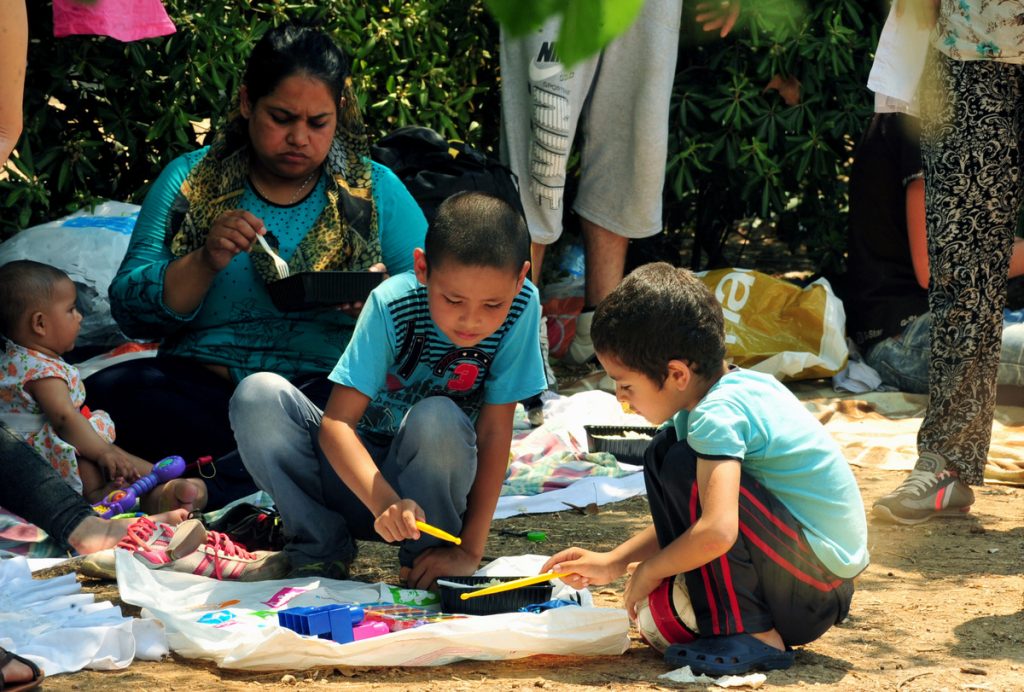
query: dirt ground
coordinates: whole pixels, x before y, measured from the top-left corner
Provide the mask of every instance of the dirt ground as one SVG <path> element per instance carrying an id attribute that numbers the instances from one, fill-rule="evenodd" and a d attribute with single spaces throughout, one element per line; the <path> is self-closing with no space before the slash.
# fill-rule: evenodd
<path id="1" fill-rule="evenodd" d="M 871 566 L 859 577 L 850 618 L 816 642 L 800 649 L 791 670 L 770 672 L 763 689 L 815 688 L 833 690 L 1024 690 L 1024 489 L 991 485 L 981 490 L 970 518 L 937 520 L 912 528 L 870 523 Z M 208 663 L 172 657 L 161 662 L 136 662 L 120 673 L 84 671 L 47 680 L 46 690 L 256 690 L 260 689 L 443 690 L 450 692 L 607 689 L 620 690 L 680 689 L 657 678 L 670 668 L 632 632 L 630 649 L 620 657 L 536 657 L 506 662 L 467 662 L 427 669 L 343 668 L 255 673 L 220 670 Z M 540 552 L 523 538 L 498 536 L 498 528 L 544 530 L 550 538 L 545 548 L 552 551 L 571 544 L 606 550 L 647 522 L 645 498 L 636 498 L 601 508 L 597 515 L 562 512 L 496 521 L 486 556 Z M 370 581 L 391 581 L 398 570 L 395 552 L 385 546 L 363 543 L 354 578 Z M 866 505 L 890 490 L 903 474 L 855 468 Z M 623 582 L 594 590 L 598 604 L 616 608 L 621 602 Z M 86 588 L 104 598 L 118 598 L 113 584 L 87 580 Z"/>

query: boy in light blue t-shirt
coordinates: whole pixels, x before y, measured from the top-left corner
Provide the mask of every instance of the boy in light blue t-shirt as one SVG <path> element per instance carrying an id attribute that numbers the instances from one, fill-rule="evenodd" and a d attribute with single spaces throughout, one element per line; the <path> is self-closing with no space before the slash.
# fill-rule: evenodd
<path id="1" fill-rule="evenodd" d="M 593 332 L 596 354 L 616 386 L 617 397 L 655 424 L 671 421 L 652 441 L 645 454 L 645 479 L 653 522 L 649 527 L 605 554 L 570 547 L 550 558 L 541 570 L 576 573 L 564 580 L 574 587 L 605 584 L 631 571 L 624 597 L 627 614 L 636 619 L 638 605 L 646 601 L 652 616 L 668 591 L 685 584 L 697 626 L 658 628 L 669 645 L 665 659 L 674 666 L 689 665 L 695 673 L 719 675 L 788 667 L 794 659 L 790 647 L 815 640 L 849 613 L 854 577 L 868 565 L 866 520 L 859 490 L 843 454 L 821 425 L 786 388 L 771 376 L 726 365 L 723 308 L 694 274 L 659 262 L 635 270 L 596 309 Z"/>
<path id="2" fill-rule="evenodd" d="M 414 271 L 390 278 L 370 294 L 349 344 L 329 378 L 335 385 L 323 412 L 284 379 L 265 372 L 243 379 L 231 401 L 230 416 L 242 459 L 258 485 L 275 499 L 289 541 L 284 551 L 292 576 L 318 575 L 346 579 L 356 550 L 355 539 L 399 542 L 400 579 L 413 588 L 428 588 L 438 577 L 470 575 L 478 568 L 507 466 L 516 402 L 543 391 L 546 385 L 539 342 L 540 304 L 537 289 L 525 278 L 529 269 L 529 237 L 524 221 L 505 201 L 484 193 L 460 193 L 443 202 L 427 232 L 424 249 L 415 249 Z M 419 532 L 418 519 L 462 538 L 459 546 Z"/>

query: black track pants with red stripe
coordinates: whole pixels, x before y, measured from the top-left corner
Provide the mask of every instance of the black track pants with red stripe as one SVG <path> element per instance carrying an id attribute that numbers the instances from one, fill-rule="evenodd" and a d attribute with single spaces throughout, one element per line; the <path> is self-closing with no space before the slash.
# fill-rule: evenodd
<path id="1" fill-rule="evenodd" d="M 745 471 L 741 478 L 740 503 L 740 530 L 737 542 L 725 555 L 684 575 L 701 635 L 705 636 L 763 632 L 774 627 L 788 646 L 809 643 L 847 616 L 853 593 L 853 581 L 835 576 L 817 559 L 804 537 L 802 527 L 779 500 Z M 701 514 L 696 478 L 697 456 L 686 443 L 679 443 L 671 427 L 658 433 L 645 455 L 645 480 L 652 517 L 660 546 L 665 547 L 689 528 Z"/>

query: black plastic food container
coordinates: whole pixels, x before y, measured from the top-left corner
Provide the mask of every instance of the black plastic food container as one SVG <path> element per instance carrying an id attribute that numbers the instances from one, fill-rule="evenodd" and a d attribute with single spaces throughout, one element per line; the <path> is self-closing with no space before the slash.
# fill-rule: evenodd
<path id="1" fill-rule="evenodd" d="M 271 283 L 267 286 L 272 302 L 280 311 L 294 311 L 336 306 L 345 303 L 364 301 L 372 290 L 383 281 L 386 275 L 379 272 L 370 272 L 322 271 L 320 272 L 301 272 Z"/>
<path id="2" fill-rule="evenodd" d="M 645 450 L 656 433 L 658 428 L 651 426 L 626 426 L 584 425 L 587 436 L 588 448 L 591 452 L 607 452 L 613 454 L 619 462 L 631 464 L 642 464 Z"/>
<path id="3" fill-rule="evenodd" d="M 441 608 L 444 613 L 457 613 L 473 615 L 487 615 L 517 611 L 524 606 L 550 601 L 554 585 L 550 581 L 523 587 L 499 593 L 462 600 L 459 595 L 475 589 L 462 589 L 440 585 Z M 495 579 L 506 583 L 522 577 L 481 577 L 443 577 L 442 580 L 484 588 L 491 585 Z"/>

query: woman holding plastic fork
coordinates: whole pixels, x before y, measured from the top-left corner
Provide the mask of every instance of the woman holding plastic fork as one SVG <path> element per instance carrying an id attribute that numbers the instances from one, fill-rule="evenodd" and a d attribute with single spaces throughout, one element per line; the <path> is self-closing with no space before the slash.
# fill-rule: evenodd
<path id="1" fill-rule="evenodd" d="M 105 369 L 88 378 L 89 405 L 105 409 L 122 421 L 118 444 L 146 458 L 224 456 L 235 450 L 226 407 L 236 383 L 251 372 L 271 371 L 289 378 L 324 403 L 328 390 L 326 379 L 348 341 L 359 306 L 281 313 L 271 302 L 266 285 L 280 277 L 273 259 L 256 240 L 262 236 L 294 273 L 306 270 L 373 270 L 397 273 L 412 268 L 413 248 L 422 245 L 427 223 L 414 200 L 391 171 L 370 161 L 368 144 L 351 83 L 346 57 L 326 33 L 313 28 L 288 25 L 269 30 L 256 45 L 248 61 L 238 97 L 238 112 L 209 146 L 173 160 L 154 183 L 144 203 L 126 256 L 110 288 L 112 312 L 124 332 L 132 337 L 162 339 L 158 358 L 131 361 Z M 235 456 L 216 461 L 217 476 L 208 483 L 212 508 L 256 489 Z"/>

